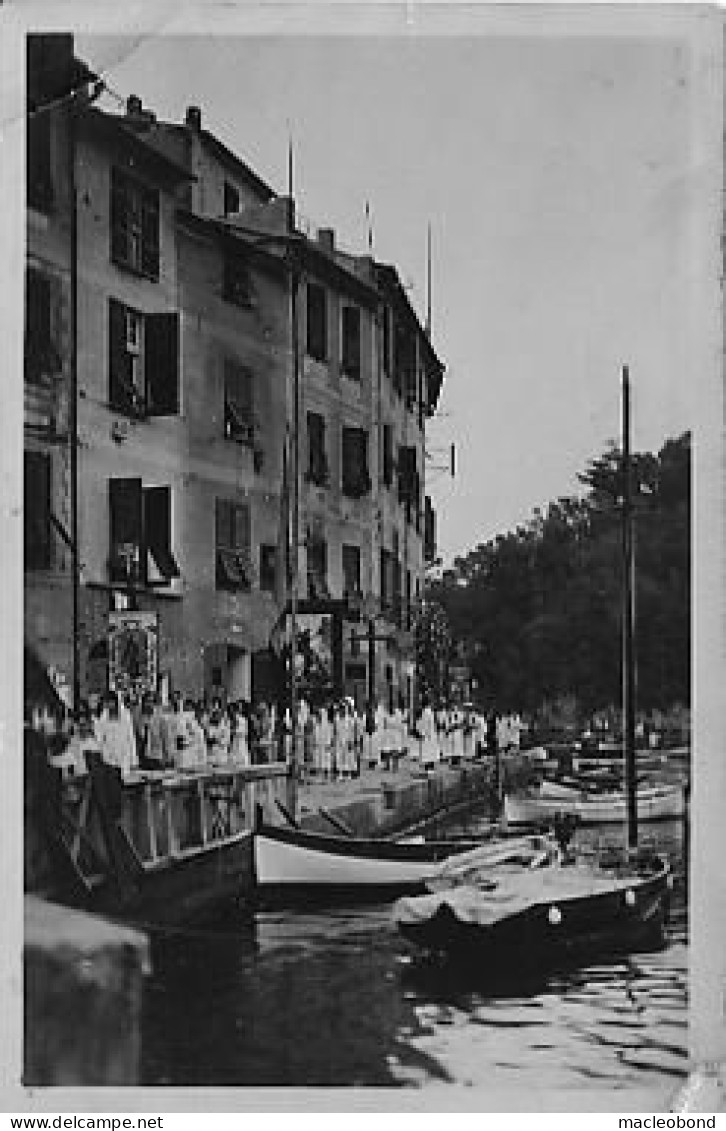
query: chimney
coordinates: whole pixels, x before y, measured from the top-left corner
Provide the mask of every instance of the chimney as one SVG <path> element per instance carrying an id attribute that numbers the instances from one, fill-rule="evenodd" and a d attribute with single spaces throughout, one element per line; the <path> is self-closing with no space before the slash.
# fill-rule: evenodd
<path id="1" fill-rule="evenodd" d="M 189 106 L 186 111 L 185 122 L 185 126 L 196 131 L 201 131 L 201 109 L 197 106 Z"/>
<path id="2" fill-rule="evenodd" d="M 320 246 L 327 254 L 334 255 L 335 246 L 334 229 L 330 228 L 322 228 L 318 230 L 317 238 Z"/>
<path id="3" fill-rule="evenodd" d="M 143 107 L 142 100 L 138 95 L 132 94 L 128 96 L 126 106 L 126 112 L 129 117 L 141 117 L 143 112 Z"/>

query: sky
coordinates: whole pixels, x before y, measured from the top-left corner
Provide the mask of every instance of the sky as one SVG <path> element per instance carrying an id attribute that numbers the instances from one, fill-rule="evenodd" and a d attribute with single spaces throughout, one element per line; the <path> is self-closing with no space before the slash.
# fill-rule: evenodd
<path id="1" fill-rule="evenodd" d="M 692 426 L 697 374 L 693 373 L 693 135 L 697 104 L 687 37 L 645 34 L 621 20 L 616 34 L 543 35 L 536 18 L 511 35 L 335 37 L 329 35 L 76 37 L 76 52 L 99 70 L 119 97 L 135 92 L 162 118 L 182 122 L 187 104 L 200 105 L 204 124 L 282 193 L 286 189 L 288 136 L 294 140 L 296 200 L 301 213 L 319 225 L 333 227 L 340 245 L 363 254 L 367 250 L 366 201 L 370 201 L 375 257 L 396 264 L 422 319 L 426 309 L 426 231 L 432 225 L 432 341 L 447 370 L 439 410 L 428 431 L 427 489 L 437 506 L 439 550 L 445 563 L 527 519 L 535 508 L 578 490 L 577 474 L 620 433 L 620 367 L 629 364 L 632 386 L 633 447 L 650 451 Z M 456 477 L 444 471 L 451 442 L 456 446 Z"/>

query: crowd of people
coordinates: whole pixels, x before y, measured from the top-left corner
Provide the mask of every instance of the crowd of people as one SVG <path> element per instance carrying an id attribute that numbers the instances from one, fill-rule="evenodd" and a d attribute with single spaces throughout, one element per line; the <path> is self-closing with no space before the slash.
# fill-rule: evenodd
<path id="1" fill-rule="evenodd" d="M 392 709 L 381 703 L 360 710 L 351 697 L 312 707 L 303 697 L 297 701 L 294 726 L 290 708 L 279 711 L 274 703 L 193 699 L 176 692 L 166 704 L 156 695 L 146 694 L 137 700 L 110 691 L 93 702 L 82 702 L 70 742 L 62 759 L 63 768 L 72 773 L 84 773 L 87 753 L 94 751 L 126 776 L 135 772 L 202 769 L 206 766 L 244 767 L 275 762 L 295 763 L 301 776 L 326 781 L 353 779 L 364 769 L 395 769 L 401 759 L 408 757 L 428 772 L 441 763 L 452 763 L 519 746 L 521 723 L 518 716 L 496 717 L 468 706 L 423 705 L 416 715 L 400 703 Z"/>

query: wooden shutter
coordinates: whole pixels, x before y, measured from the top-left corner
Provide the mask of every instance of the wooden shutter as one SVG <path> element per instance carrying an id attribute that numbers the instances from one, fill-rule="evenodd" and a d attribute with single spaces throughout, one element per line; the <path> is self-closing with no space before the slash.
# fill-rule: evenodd
<path id="1" fill-rule="evenodd" d="M 109 480 L 110 536 L 110 576 L 113 581 L 127 582 L 131 579 L 138 580 L 143 576 L 143 505 L 142 482 L 140 478 L 119 478 Z M 131 578 L 127 569 L 127 564 L 131 565 Z"/>
<path id="2" fill-rule="evenodd" d="M 53 189 L 51 165 L 51 114 L 46 111 L 27 118 L 26 153 L 26 186 L 28 206 L 43 211 L 48 210 L 53 202 Z"/>
<path id="3" fill-rule="evenodd" d="M 117 169 L 112 169 L 111 176 L 111 232 L 111 257 L 114 262 L 128 265 L 129 259 L 129 214 L 130 204 L 127 179 Z"/>
<path id="4" fill-rule="evenodd" d="M 342 313 L 342 366 L 345 373 L 352 377 L 359 378 L 360 374 L 360 312 L 357 307 L 349 306 L 343 306 Z"/>
<path id="5" fill-rule="evenodd" d="M 383 479 L 384 483 L 387 487 L 391 486 L 393 478 L 393 433 L 391 425 L 385 424 L 383 430 Z"/>
<path id="6" fill-rule="evenodd" d="M 179 318 L 177 313 L 146 315 L 144 322 L 144 364 L 147 412 L 152 415 L 173 415 L 179 412 L 179 371 L 178 356 Z"/>
<path id="7" fill-rule="evenodd" d="M 360 548 L 357 546 L 344 544 L 342 548 L 342 559 L 344 583 L 344 589 L 346 594 L 352 594 L 360 591 Z"/>
<path id="8" fill-rule="evenodd" d="M 250 510 L 248 506 L 244 505 L 235 504 L 233 508 L 233 540 L 232 547 L 237 550 L 247 552 L 250 546 L 251 538 Z"/>
<path id="9" fill-rule="evenodd" d="M 112 407 L 127 411 L 132 407 L 132 363 L 126 348 L 126 308 L 112 297 L 109 301 L 109 402 Z"/>
<path id="10" fill-rule="evenodd" d="M 24 456 L 24 565 L 27 570 L 48 569 L 51 564 L 50 517 L 51 477 L 51 462 L 48 453 L 25 451 Z"/>
<path id="11" fill-rule="evenodd" d="M 144 527 L 144 543 L 165 583 L 181 574 L 171 549 L 171 490 L 169 486 L 160 487 L 147 487 L 143 491 Z"/>
<path id="12" fill-rule="evenodd" d="M 142 192 L 141 207 L 141 231 L 142 235 L 141 268 L 144 273 L 156 279 L 159 275 L 159 195 L 157 190 L 143 188 Z"/>
<path id="13" fill-rule="evenodd" d="M 312 282 L 308 282 L 307 287 L 307 351 L 310 356 L 322 361 L 327 360 L 327 311 L 326 290 L 321 286 Z"/>
<path id="14" fill-rule="evenodd" d="M 229 549 L 233 548 L 233 530 L 232 505 L 229 501 L 222 499 L 217 499 L 215 505 L 215 543 L 217 549 Z"/>
<path id="15" fill-rule="evenodd" d="M 37 383 L 54 368 L 51 363 L 51 283 L 48 277 L 36 270 L 29 268 L 26 273 L 26 321 L 25 344 L 25 379 L 32 383 Z"/>

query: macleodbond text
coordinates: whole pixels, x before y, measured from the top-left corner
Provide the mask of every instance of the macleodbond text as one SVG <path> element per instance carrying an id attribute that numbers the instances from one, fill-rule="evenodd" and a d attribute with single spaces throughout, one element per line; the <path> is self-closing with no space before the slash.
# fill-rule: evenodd
<path id="1" fill-rule="evenodd" d="M 716 1128 L 715 1115 L 706 1117 L 692 1117 L 677 1115 L 671 1116 L 655 1116 L 639 1118 L 635 1117 L 619 1117 L 617 1125 L 621 1128 Z"/>

